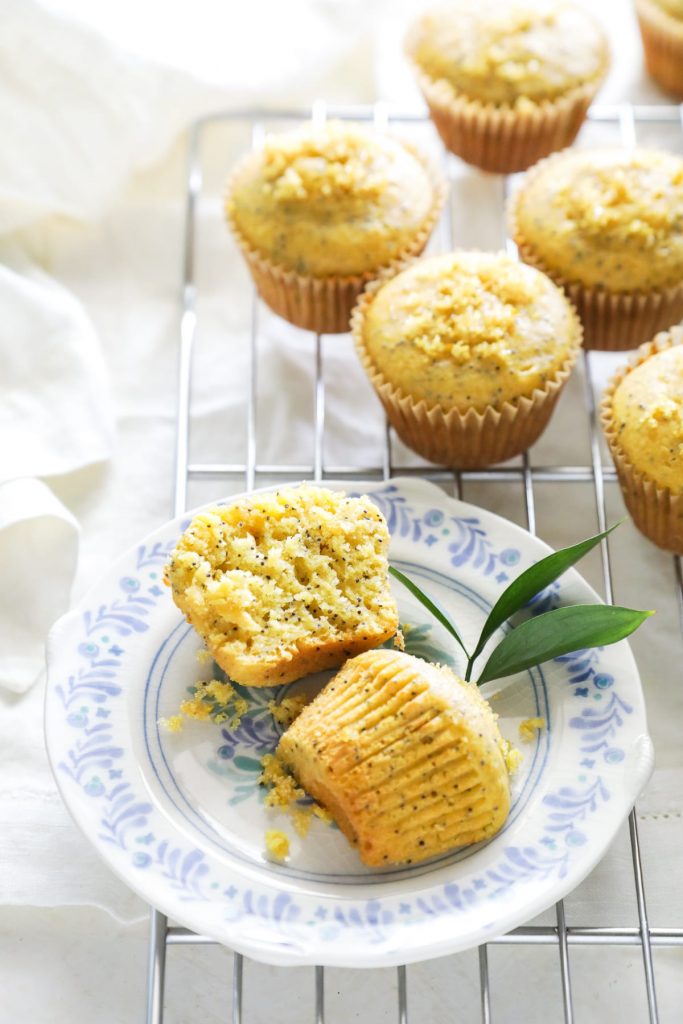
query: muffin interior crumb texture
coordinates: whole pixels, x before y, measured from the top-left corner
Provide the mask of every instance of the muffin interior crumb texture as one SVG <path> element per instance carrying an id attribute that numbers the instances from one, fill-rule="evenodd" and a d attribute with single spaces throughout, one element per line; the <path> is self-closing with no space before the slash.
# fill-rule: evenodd
<path id="1" fill-rule="evenodd" d="M 270 685 L 291 681 L 311 671 L 340 664 L 348 656 L 370 648 L 394 635 L 398 624 L 396 605 L 389 591 L 387 554 L 389 535 L 382 515 L 368 497 L 352 498 L 317 487 L 301 486 L 198 513 L 180 540 L 165 573 L 177 604 L 202 636 L 219 665 L 236 681 L 249 685 Z"/>

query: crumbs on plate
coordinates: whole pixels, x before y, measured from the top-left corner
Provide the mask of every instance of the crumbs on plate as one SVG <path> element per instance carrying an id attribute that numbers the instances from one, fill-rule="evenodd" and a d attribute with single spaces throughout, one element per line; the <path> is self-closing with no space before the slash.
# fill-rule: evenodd
<path id="1" fill-rule="evenodd" d="M 216 724 L 227 724 L 232 728 L 237 728 L 249 708 L 248 701 L 238 693 L 231 683 L 213 679 L 199 681 L 193 689 L 192 696 L 182 701 L 177 715 L 159 719 L 159 725 L 169 733 L 179 733 L 182 729 L 185 717 L 201 721 L 211 720 Z"/>
<path id="2" fill-rule="evenodd" d="M 277 861 L 283 861 L 288 857 L 290 850 L 290 845 L 288 836 L 282 830 L 267 830 L 265 833 L 265 844 L 266 852 L 270 859 Z"/>
<path id="3" fill-rule="evenodd" d="M 526 743 L 533 742 L 538 732 L 542 731 L 546 726 L 546 720 L 541 717 L 535 717 L 521 721 L 519 727 L 519 735 L 522 741 Z"/>

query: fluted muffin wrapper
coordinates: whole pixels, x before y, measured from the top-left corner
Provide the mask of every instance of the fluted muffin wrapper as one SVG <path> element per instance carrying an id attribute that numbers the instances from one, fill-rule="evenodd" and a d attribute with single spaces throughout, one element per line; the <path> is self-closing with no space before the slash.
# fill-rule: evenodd
<path id="1" fill-rule="evenodd" d="M 523 171 L 547 155 L 570 145 L 575 139 L 602 80 L 602 74 L 589 83 L 576 87 L 557 99 L 532 102 L 522 108 L 498 106 L 457 94 L 446 81 L 431 78 L 413 61 L 414 70 L 432 120 L 446 148 L 468 163 L 486 171 L 506 174 Z"/>
<path id="2" fill-rule="evenodd" d="M 487 742 L 481 735 L 462 745 L 453 741 L 469 729 L 467 716 L 452 722 L 446 706 L 440 711 L 411 669 L 389 660 L 390 652 L 374 651 L 365 656 L 374 660 L 375 683 L 368 685 L 366 663 L 347 662 L 337 689 L 326 687 L 281 738 L 277 753 L 292 769 L 305 789 L 328 809 L 350 842 L 357 846 L 364 863 L 373 866 L 410 861 L 415 862 L 488 837 L 501 827 L 509 807 L 508 773 L 498 777 L 498 785 L 479 786 L 452 793 L 453 780 L 468 778 L 468 787 L 483 780 L 493 782 L 479 758 L 488 759 Z M 450 789 L 453 800 L 446 801 L 443 794 Z M 474 759 L 470 748 L 479 744 Z M 502 754 L 497 755 L 503 771 Z M 428 769 L 429 783 L 423 780 Z M 435 812 L 440 823 L 435 827 Z"/>
<path id="3" fill-rule="evenodd" d="M 649 74 L 663 89 L 683 101 L 683 21 L 679 22 L 649 0 L 636 0 L 636 9 L 644 51 L 646 67 Z"/>
<path id="4" fill-rule="evenodd" d="M 569 280 L 549 266 L 523 236 L 517 216 L 517 204 L 521 189 L 511 202 L 509 210 L 509 230 L 518 248 L 520 258 L 526 263 L 543 272 L 562 288 L 576 309 L 583 327 L 584 347 L 591 350 L 620 351 L 633 349 L 653 338 L 656 334 L 683 319 L 683 282 L 668 288 L 637 292 L 614 292 Z M 553 157 L 542 161 L 528 173 L 528 182 L 534 178 Z"/>
<path id="5" fill-rule="evenodd" d="M 348 332 L 351 313 L 358 298 L 367 284 L 382 273 L 395 274 L 423 252 L 441 213 L 447 193 L 447 184 L 432 163 L 417 149 L 402 139 L 396 140 L 419 161 L 427 173 L 432 187 L 433 201 L 429 214 L 409 245 L 403 248 L 394 259 L 376 268 L 357 275 L 318 277 L 300 274 L 271 261 L 251 245 L 237 226 L 230 201 L 233 189 L 250 154 L 235 168 L 226 185 L 224 207 L 228 225 L 246 261 L 259 294 L 271 310 L 295 326 L 321 334 L 335 334 Z"/>
<path id="6" fill-rule="evenodd" d="M 649 539 L 661 548 L 683 556 L 683 494 L 673 494 L 669 488 L 659 487 L 651 477 L 639 470 L 632 464 L 619 444 L 617 428 L 613 418 L 613 397 L 620 383 L 634 369 L 658 352 L 683 343 L 683 326 L 678 326 L 669 331 L 661 333 L 651 341 L 641 346 L 630 363 L 620 368 L 610 381 L 602 397 L 600 411 L 603 429 L 614 462 L 625 503 L 636 527 Z"/>
<path id="7" fill-rule="evenodd" d="M 351 327 L 358 355 L 384 407 L 388 419 L 400 438 L 406 445 L 431 462 L 461 469 L 479 468 L 505 461 L 522 453 L 538 439 L 548 424 L 560 394 L 569 377 L 581 345 L 581 325 L 576 318 L 576 342 L 555 375 L 546 381 L 543 388 L 535 388 L 529 396 L 523 396 L 497 407 L 489 405 L 481 413 L 472 407 L 463 413 L 455 408 L 446 411 L 439 405 L 429 407 L 423 399 L 418 401 L 394 386 L 375 365 L 365 344 L 364 323 L 367 311 L 377 289 L 383 282 L 379 281 L 370 285 L 359 301 L 352 315 Z"/>

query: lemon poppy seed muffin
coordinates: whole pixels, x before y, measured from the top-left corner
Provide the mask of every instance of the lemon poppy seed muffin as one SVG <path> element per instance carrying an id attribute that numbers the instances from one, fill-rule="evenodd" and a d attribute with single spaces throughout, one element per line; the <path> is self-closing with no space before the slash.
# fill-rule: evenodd
<path id="1" fill-rule="evenodd" d="M 423 14 L 410 29 L 405 46 L 431 114 L 446 146 L 465 160 L 487 170 L 503 172 L 521 171 L 547 154 L 572 143 L 610 62 L 604 32 L 585 10 L 566 0 L 454 0 Z"/>
<path id="2" fill-rule="evenodd" d="M 664 90 L 679 100 L 683 100 L 683 0 L 636 0 L 636 10 L 644 49 L 645 61 L 648 73 Z"/>
<path id="3" fill-rule="evenodd" d="M 544 428 L 581 345 L 581 329 L 574 311 L 562 292 L 545 275 L 500 253 L 458 252 L 417 261 L 392 279 L 370 288 L 354 312 L 353 327 L 357 350 L 393 426 L 406 444 L 431 461 L 462 467 L 484 465 L 513 457 L 532 444 Z"/>
<path id="4" fill-rule="evenodd" d="M 368 497 L 352 498 L 318 487 L 304 485 L 264 495 L 258 495 L 198 513 L 178 542 L 164 573 L 175 602 L 204 640 L 215 660 L 231 679 L 246 686 L 264 686 L 288 683 L 315 671 L 336 667 L 348 657 L 373 647 L 394 635 L 398 626 L 397 608 L 389 590 L 387 557 L 389 537 L 385 519 Z"/>
<path id="5" fill-rule="evenodd" d="M 462 682 L 449 670 L 396 651 L 381 650 L 364 653 L 348 662 L 281 737 L 277 752 L 307 792 L 325 806 L 366 865 L 375 867 L 392 864 L 413 863 L 492 837 L 504 825 L 510 806 L 508 751 L 491 710 L 474 685 Z"/>
<path id="6" fill-rule="evenodd" d="M 564 287 L 582 317 L 587 346 L 597 348 L 632 348 L 683 317 L 683 160 L 672 154 L 649 150 L 605 150 L 567 151 L 549 158 L 530 171 L 511 205 L 511 227 L 523 260 L 543 270 Z"/>
<path id="7" fill-rule="evenodd" d="M 602 421 L 627 507 L 637 527 L 660 547 L 683 554 L 683 325 L 657 335 L 654 342 L 641 346 L 633 364 L 619 371 L 606 390 L 602 405 Z"/>
<path id="8" fill-rule="evenodd" d="M 445 195 L 442 181 L 417 151 L 392 137 L 367 131 L 355 125 L 331 122 L 321 127 L 307 126 L 298 130 L 268 137 L 262 150 L 249 155 L 239 166 L 229 182 L 226 209 L 228 221 L 245 256 L 262 297 L 276 312 L 299 326 L 323 332 L 346 332 L 352 304 L 364 285 L 384 269 L 421 252 L 437 219 Z"/>

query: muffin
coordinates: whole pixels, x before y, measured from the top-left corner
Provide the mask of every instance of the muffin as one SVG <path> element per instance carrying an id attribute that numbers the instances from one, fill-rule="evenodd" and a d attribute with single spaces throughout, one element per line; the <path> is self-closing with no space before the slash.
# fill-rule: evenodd
<path id="1" fill-rule="evenodd" d="M 636 11 L 641 33 L 647 70 L 651 77 L 666 91 L 678 99 L 683 101 L 683 0 L 636 0 Z"/>
<path id="2" fill-rule="evenodd" d="M 509 774 L 505 763 L 508 751 L 490 707 L 473 684 L 464 683 L 449 670 L 396 651 L 381 650 L 364 653 L 348 662 L 282 736 L 276 751 L 306 791 L 328 810 L 348 840 L 356 847 L 363 862 L 370 867 L 417 862 L 491 837 L 504 825 L 510 806 Z"/>
<path id="3" fill-rule="evenodd" d="M 376 646 L 394 635 L 398 626 L 397 608 L 389 589 L 387 556 L 389 536 L 385 519 L 368 497 L 352 498 L 317 487 L 303 485 L 249 498 L 198 513 L 180 538 L 165 570 L 165 581 L 171 586 L 173 600 L 202 637 L 217 664 L 236 682 L 249 686 L 270 686 L 288 683 L 315 671 L 336 667 L 349 657 Z"/>
<path id="4" fill-rule="evenodd" d="M 366 131 L 356 126 L 332 122 L 318 128 L 312 126 L 268 137 L 262 150 L 247 155 L 228 182 L 226 209 L 227 220 L 248 264 L 259 293 L 271 309 L 295 325 L 321 333 L 347 332 L 351 310 L 363 287 L 385 269 L 392 268 L 421 253 L 438 218 L 446 191 L 442 180 L 414 148 L 389 136 Z"/>
<path id="5" fill-rule="evenodd" d="M 407 445 L 432 462 L 462 468 L 486 466 L 518 455 L 533 443 L 545 428 L 581 345 L 581 328 L 574 310 L 561 291 L 545 275 L 500 253 L 459 252 L 419 260 L 392 279 L 371 285 L 354 312 L 352 324 L 357 351 L 396 432 Z"/>
<path id="6" fill-rule="evenodd" d="M 572 143 L 609 65 L 609 54 L 604 32 L 586 11 L 564 0 L 456 0 L 422 15 L 408 33 L 405 48 L 436 127 L 446 147 L 466 161 L 488 171 L 507 173 L 524 170 L 541 158 Z"/>
<path id="7" fill-rule="evenodd" d="M 601 409 L 603 427 L 615 465 L 627 508 L 639 530 L 661 548 L 683 555 L 683 324 L 660 334 L 650 343 L 641 346 L 632 364 L 621 369 L 610 383 L 604 394 Z"/>
<path id="8" fill-rule="evenodd" d="M 683 160 L 671 154 L 647 150 L 606 149 L 585 151 L 568 151 L 552 156 L 530 171 L 510 207 L 511 230 L 523 260 L 542 270 L 562 286 L 576 306 L 583 323 L 586 347 L 615 350 L 633 348 L 683 318 Z"/>

